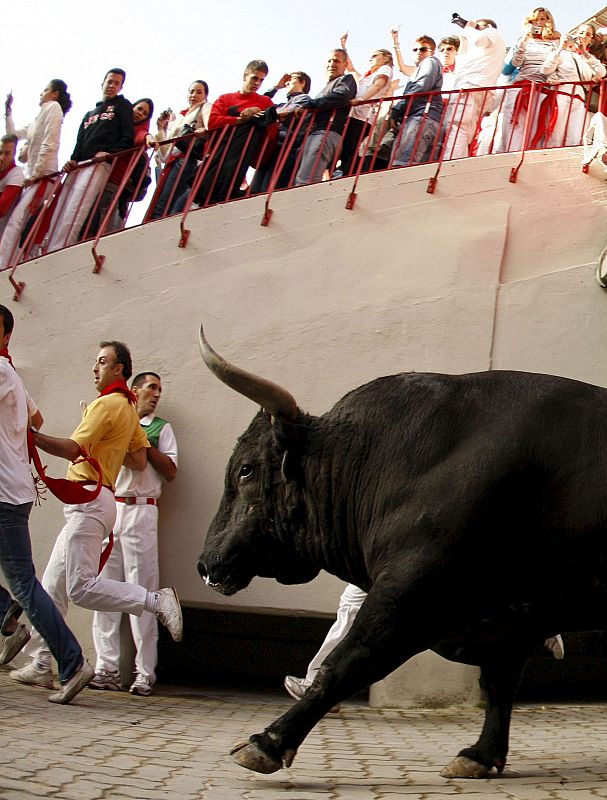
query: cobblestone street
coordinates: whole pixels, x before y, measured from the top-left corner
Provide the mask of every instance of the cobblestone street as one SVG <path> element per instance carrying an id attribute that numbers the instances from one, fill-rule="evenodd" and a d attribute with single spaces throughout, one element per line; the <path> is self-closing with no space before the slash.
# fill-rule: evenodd
<path id="1" fill-rule="evenodd" d="M 278 694 L 164 687 L 151 698 L 137 698 L 126 693 L 84 691 L 70 707 L 48 704 L 46 690 L 18 686 L 9 679 L 7 668 L 0 669 L 0 686 L 4 708 L 1 738 L 0 799 L 9 800 L 44 797 L 71 800 L 159 800 L 164 797 L 173 800 L 317 800 L 375 800 L 398 797 L 437 800 L 459 795 L 516 800 L 579 800 L 607 796 L 607 720 L 602 705 L 526 706 L 514 712 L 509 763 L 504 774 L 477 781 L 444 780 L 438 772 L 459 750 L 475 741 L 482 723 L 479 709 L 405 711 L 369 709 L 364 703 L 345 703 L 340 713 L 327 716 L 303 743 L 291 769 L 265 777 L 239 768 L 226 754 L 235 743 L 260 730 L 289 707 L 289 699 Z"/>

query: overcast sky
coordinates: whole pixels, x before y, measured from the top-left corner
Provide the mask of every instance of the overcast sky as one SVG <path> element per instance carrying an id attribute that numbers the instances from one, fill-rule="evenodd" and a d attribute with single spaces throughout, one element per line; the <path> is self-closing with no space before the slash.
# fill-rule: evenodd
<path id="1" fill-rule="evenodd" d="M 389 28 L 399 23 L 404 54 L 415 36 L 426 32 L 436 39 L 459 30 L 449 22 L 454 11 L 467 18 L 493 17 L 509 44 L 519 33 L 523 16 L 532 9 L 524 2 L 471 1 L 461 5 L 443 0 L 409 3 L 386 0 L 378 7 L 354 0 L 342 4 L 316 0 L 291 4 L 272 0 L 256 3 L 239 0 L 216 2 L 182 0 L 178 3 L 154 0 L 86 4 L 79 0 L 55 0 L 49 3 L 22 0 L 10 4 L 10 17 L 16 18 L 11 34 L 4 36 L 0 53 L 0 91 L 4 96 L 11 88 L 14 96 L 13 115 L 18 126 L 31 121 L 37 113 L 39 92 L 51 78 L 58 77 L 67 81 L 74 104 L 64 123 L 60 156 L 61 163 L 71 155 L 81 117 L 99 100 L 99 87 L 105 71 L 112 66 L 121 66 L 128 72 L 124 93 L 131 101 L 147 95 L 153 98 L 157 112 L 169 106 L 176 110 L 186 107 L 185 93 L 189 84 L 198 77 L 208 81 L 211 97 L 239 89 L 244 65 L 253 58 L 264 58 L 270 66 L 266 89 L 285 72 L 301 68 L 313 77 L 312 93 L 319 91 L 324 83 L 324 60 L 329 49 L 337 45 L 342 31 L 350 30 L 349 50 L 356 68 L 364 68 L 373 49 L 390 46 Z M 603 8 L 585 0 L 570 2 L 559 1 L 549 5 L 560 31 L 567 30 Z"/>

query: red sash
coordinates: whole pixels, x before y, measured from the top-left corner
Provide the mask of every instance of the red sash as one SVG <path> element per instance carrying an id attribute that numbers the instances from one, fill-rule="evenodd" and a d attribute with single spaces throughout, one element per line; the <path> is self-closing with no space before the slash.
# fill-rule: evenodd
<path id="1" fill-rule="evenodd" d="M 536 130 L 529 144 L 529 149 L 536 149 L 543 139 L 548 140 L 554 129 L 557 120 L 558 108 L 556 100 L 557 94 L 551 85 L 535 83 L 537 90 L 537 95 L 543 94 L 544 96 L 539 107 Z M 512 86 L 519 86 L 520 90 L 515 102 L 512 119 L 512 128 L 518 123 L 520 115 L 528 111 L 531 92 L 532 81 L 524 80 L 515 82 Z"/>

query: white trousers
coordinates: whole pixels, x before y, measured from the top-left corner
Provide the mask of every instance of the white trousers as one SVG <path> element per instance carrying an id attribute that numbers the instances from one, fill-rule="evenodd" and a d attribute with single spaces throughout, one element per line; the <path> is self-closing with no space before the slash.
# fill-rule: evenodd
<path id="1" fill-rule="evenodd" d="M 548 147 L 558 147 L 578 145 L 583 143 L 584 128 L 586 120 L 586 111 L 582 88 L 574 85 L 563 85 L 558 87 L 557 99 L 558 115 L 554 129 L 548 143 Z"/>
<path id="2" fill-rule="evenodd" d="M 492 109 L 491 93 L 478 90 L 473 92 L 451 95 L 446 115 L 446 123 L 448 127 L 447 138 L 444 150 L 446 160 L 462 158 L 469 156 L 469 147 L 472 142 L 476 132 L 481 111 L 488 111 Z"/>
<path id="3" fill-rule="evenodd" d="M 20 235 L 30 215 L 29 207 L 39 188 L 37 183 L 23 190 L 18 201 L 11 214 L 0 240 L 0 271 L 7 269 L 19 262 L 22 254 L 19 244 Z M 48 181 L 44 197 L 48 196 L 54 187 L 54 182 Z"/>
<path id="4" fill-rule="evenodd" d="M 351 627 L 357 614 L 367 595 L 364 591 L 352 584 L 348 584 L 340 597 L 336 621 L 329 630 L 318 652 L 309 663 L 305 679 L 307 684 L 311 684 L 324 660 L 329 654 L 343 639 L 347 634 Z"/>
<path id="5" fill-rule="evenodd" d="M 91 209 L 105 187 L 111 168 L 111 164 L 105 163 L 100 163 L 75 171 L 69 175 L 64 185 L 52 220 L 47 251 L 50 252 L 73 244 L 78 241 L 81 228 L 84 224 Z"/>
<path id="6" fill-rule="evenodd" d="M 149 592 L 159 589 L 158 547 L 157 542 L 158 508 L 151 505 L 129 505 L 116 502 L 117 514 L 114 529 L 114 544 L 110 557 L 101 573 L 101 577 L 144 586 Z M 121 612 L 94 611 L 92 632 L 97 655 L 96 670 L 116 673 L 120 672 L 120 640 Z M 145 676 L 153 685 L 156 675 L 158 630 L 156 616 L 145 610 L 140 617 L 130 616 L 129 621 L 136 652 L 135 659 L 136 673 Z"/>
<path id="7" fill-rule="evenodd" d="M 141 616 L 148 591 L 144 587 L 108 579 L 98 575 L 98 570 L 103 541 L 109 534 L 115 521 L 116 505 L 113 493 L 103 486 L 100 493 L 93 502 L 64 506 L 65 524 L 58 536 L 42 579 L 42 585 L 55 603 L 62 616 L 66 614 L 70 600 L 78 606 L 89 609 L 124 612 Z M 24 651 L 36 661 L 38 667 L 51 668 L 51 655 L 44 641 L 37 632 L 32 631 L 32 638 Z"/>

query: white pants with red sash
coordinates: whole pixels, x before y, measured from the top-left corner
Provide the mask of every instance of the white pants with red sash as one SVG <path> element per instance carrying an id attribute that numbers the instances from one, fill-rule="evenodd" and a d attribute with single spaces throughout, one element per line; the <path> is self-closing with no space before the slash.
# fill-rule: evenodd
<path id="1" fill-rule="evenodd" d="M 102 577 L 143 585 L 151 592 L 159 588 L 158 550 L 157 541 L 158 511 L 157 505 L 129 505 L 117 502 L 117 514 L 114 529 L 114 545 L 110 556 L 101 573 Z M 120 628 L 122 615 L 116 612 L 96 611 L 93 618 L 93 638 L 97 654 L 96 671 L 120 672 Z M 158 628 L 155 615 L 145 610 L 140 617 L 130 616 L 129 621 L 136 652 L 135 667 L 137 674 L 144 675 L 153 685 L 156 676 Z"/>
<path id="2" fill-rule="evenodd" d="M 109 489 L 102 487 L 98 497 L 91 502 L 64 506 L 65 524 L 58 536 L 42 579 L 42 584 L 64 617 L 70 600 L 76 605 L 87 609 L 123 612 L 139 616 L 143 613 L 147 590 L 142 586 L 109 579 L 97 574 L 103 542 L 113 528 L 116 512 L 115 496 Z M 32 630 L 32 638 L 24 651 L 35 660 L 38 667 L 50 668 L 51 655 L 44 641 L 36 632 Z"/>

